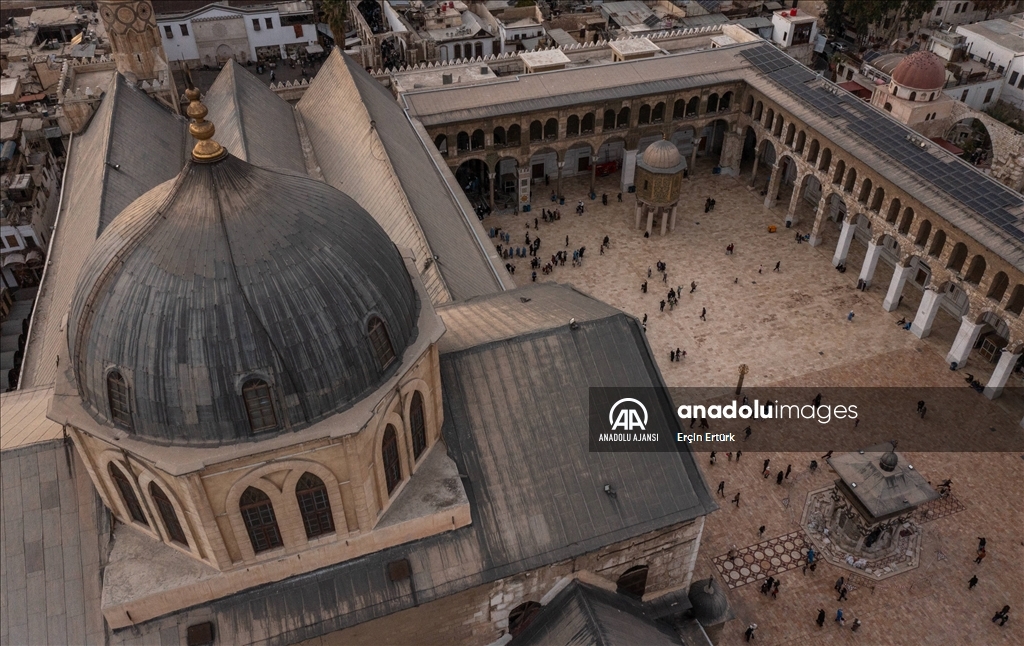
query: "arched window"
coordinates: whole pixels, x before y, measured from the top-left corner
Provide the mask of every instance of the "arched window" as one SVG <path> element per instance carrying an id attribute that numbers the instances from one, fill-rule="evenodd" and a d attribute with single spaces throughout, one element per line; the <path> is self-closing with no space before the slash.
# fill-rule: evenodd
<path id="1" fill-rule="evenodd" d="M 719 111 L 724 111 L 729 109 L 731 105 L 731 101 L 733 94 L 731 91 L 725 93 L 722 97 L 719 103 Z"/>
<path id="2" fill-rule="evenodd" d="M 149 525 L 133 486 L 123 472 L 112 462 L 108 464 L 108 471 L 111 478 L 115 484 L 128 511 L 130 516 L 134 521 L 147 526 Z"/>
<path id="3" fill-rule="evenodd" d="M 712 93 L 708 98 L 706 112 L 709 113 L 713 113 L 718 111 L 719 97 L 718 93 Z"/>
<path id="4" fill-rule="evenodd" d="M 912 101 L 915 101 L 917 96 L 916 92 L 911 92 L 910 95 L 909 99 Z"/>
<path id="5" fill-rule="evenodd" d="M 394 426 L 389 424 L 386 428 L 383 439 L 381 451 L 385 477 L 388 494 L 390 495 L 402 480 L 401 466 L 400 463 L 397 436 Z"/>
<path id="6" fill-rule="evenodd" d="M 460 59 L 462 56 L 462 49 L 461 44 L 456 44 L 453 46 L 454 56 L 456 59 Z"/>
<path id="7" fill-rule="evenodd" d="M 652 112 L 651 119 L 652 123 L 660 123 L 664 121 L 665 105 L 663 102 L 658 102 L 654 107 Z"/>
<path id="8" fill-rule="evenodd" d="M 240 511 L 254 552 L 259 553 L 271 549 L 283 546 L 283 543 L 272 504 L 268 496 L 260 490 L 249 486 L 242 495 L 239 502 Z"/>
<path id="9" fill-rule="evenodd" d="M 686 116 L 689 117 L 697 116 L 699 108 L 700 98 L 697 96 L 693 96 L 688 102 L 686 108 Z"/>
<path id="10" fill-rule="evenodd" d="M 630 568 L 619 577 L 616 583 L 618 592 L 641 599 L 646 589 L 648 571 L 648 566 L 644 565 L 640 565 Z"/>
<path id="11" fill-rule="evenodd" d="M 528 601 L 517 606 L 510 611 L 508 618 L 508 626 L 509 634 L 514 638 L 523 632 L 532 622 L 536 616 L 542 609 L 541 604 L 533 601 Z"/>
<path id="12" fill-rule="evenodd" d="M 514 124 L 508 127 L 507 138 L 508 145 L 513 146 L 521 145 L 521 129 L 518 124 Z"/>
<path id="13" fill-rule="evenodd" d="M 1024 285 L 1019 284 L 1014 287 L 1005 309 L 1007 311 L 1020 316 L 1024 310 Z"/>
<path id="14" fill-rule="evenodd" d="M 473 132 L 471 139 L 471 149 L 476 150 L 483 149 L 485 145 L 485 137 L 483 129 L 478 129 Z"/>
<path id="15" fill-rule="evenodd" d="M 594 133 L 595 129 L 595 113 L 588 113 L 582 118 L 581 125 L 581 133 L 586 134 Z"/>
<path id="16" fill-rule="evenodd" d="M 499 126 L 494 129 L 493 134 L 494 146 L 503 146 L 507 144 L 506 136 L 506 132 L 504 128 Z"/>
<path id="17" fill-rule="evenodd" d="M 604 112 L 603 127 L 604 130 L 609 130 L 615 128 L 616 113 L 612 110 L 607 110 Z"/>
<path id="18" fill-rule="evenodd" d="M 677 99 L 674 103 L 673 110 L 673 114 L 672 118 L 675 120 L 684 118 L 685 115 L 686 103 L 685 99 Z"/>
<path id="19" fill-rule="evenodd" d="M 396 358 L 395 352 L 390 340 L 387 330 L 382 320 L 378 317 L 374 316 L 370 320 L 368 324 L 367 331 L 373 352 L 382 370 L 391 364 Z"/>
<path id="20" fill-rule="evenodd" d="M 539 120 L 534 120 L 536 121 L 531 122 L 529 129 L 529 137 L 531 142 L 540 141 L 543 137 L 543 126 Z"/>
<path id="21" fill-rule="evenodd" d="M 419 391 L 415 391 L 410 408 L 410 425 L 414 458 L 418 459 L 425 449 L 427 444 L 424 410 L 422 397 Z"/>
<path id="22" fill-rule="evenodd" d="M 299 479 L 296 485 L 295 491 L 299 509 L 302 516 L 304 528 L 308 539 L 334 532 L 334 524 L 327 489 L 323 481 L 318 477 L 306 471 Z"/>
<path id="23" fill-rule="evenodd" d="M 132 430 L 132 422 L 130 402 L 130 393 L 127 384 L 121 374 L 116 370 L 110 372 L 107 377 L 107 392 L 111 417 L 115 424 L 127 430 Z"/>
<path id="24" fill-rule="evenodd" d="M 150 495 L 156 506 L 168 535 L 171 540 L 188 547 L 188 542 L 171 501 L 160 487 L 155 482 L 151 482 L 149 486 Z"/>
<path id="25" fill-rule="evenodd" d="M 638 124 L 646 124 L 650 123 L 651 115 L 651 107 L 646 104 L 640 107 L 638 118 Z"/>
<path id="26" fill-rule="evenodd" d="M 616 126 L 618 128 L 624 128 L 629 127 L 630 113 L 630 109 L 628 106 L 622 108 L 619 112 L 617 117 Z"/>
<path id="27" fill-rule="evenodd" d="M 243 384 L 242 393 L 250 426 L 252 433 L 259 433 L 276 430 L 278 426 L 271 395 L 271 391 L 267 382 L 260 379 L 250 379 Z"/>
<path id="28" fill-rule="evenodd" d="M 462 151 L 469 150 L 470 144 L 469 134 L 463 131 L 457 134 L 457 150 Z"/>
<path id="29" fill-rule="evenodd" d="M 544 139 L 557 139 L 558 135 L 558 121 L 554 118 L 550 118 L 545 122 L 544 131 Z"/>
<path id="30" fill-rule="evenodd" d="M 995 276 L 991 284 L 986 297 L 998 303 L 1001 301 L 1009 285 L 1009 281 L 1007 275 L 1003 272 L 999 271 Z"/>
<path id="31" fill-rule="evenodd" d="M 475 52 L 475 56 L 479 58 L 483 57 L 483 45 L 480 41 L 474 44 Z"/>
<path id="32" fill-rule="evenodd" d="M 574 115 L 570 115 L 567 119 L 567 127 L 566 132 L 567 136 L 576 136 L 580 134 L 580 120 L 578 116 Z"/>
<path id="33" fill-rule="evenodd" d="M 892 110 L 892 105 L 890 102 L 886 102 L 884 105 L 884 109 L 889 112 L 893 111 Z"/>

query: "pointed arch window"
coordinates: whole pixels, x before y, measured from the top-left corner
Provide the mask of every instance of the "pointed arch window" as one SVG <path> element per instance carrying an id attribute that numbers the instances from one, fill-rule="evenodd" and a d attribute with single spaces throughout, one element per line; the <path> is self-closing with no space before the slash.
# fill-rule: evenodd
<path id="1" fill-rule="evenodd" d="M 295 491 L 307 538 L 311 539 L 318 536 L 333 533 L 335 529 L 328 495 L 326 486 L 320 478 L 306 471 L 300 478 L 296 485 Z"/>
<path id="2" fill-rule="evenodd" d="M 172 503 L 162 489 L 152 481 L 149 486 L 149 492 L 156 506 L 168 535 L 171 540 L 187 547 L 189 545 Z"/>
<path id="3" fill-rule="evenodd" d="M 418 459 L 425 449 L 427 444 L 424 412 L 423 403 L 423 399 L 419 391 L 416 391 L 413 396 L 410 409 L 410 423 L 414 458 Z"/>
<path id="4" fill-rule="evenodd" d="M 267 495 L 262 491 L 253 487 L 248 487 L 242 495 L 239 502 L 240 511 L 254 552 L 258 553 L 274 548 L 281 547 L 283 543 L 274 512 L 272 503 Z"/>
<path id="5" fill-rule="evenodd" d="M 128 511 L 130 516 L 134 521 L 147 526 L 149 525 L 136 493 L 131 483 L 121 469 L 116 467 L 112 461 L 108 466 L 108 471 L 111 478 L 115 484 Z"/>
<path id="6" fill-rule="evenodd" d="M 378 317 L 373 317 L 369 320 L 367 331 L 374 354 L 382 370 L 394 361 L 396 356 L 386 328 L 382 320 Z"/>
<path id="7" fill-rule="evenodd" d="M 383 439 L 381 451 L 385 477 L 388 494 L 390 495 L 402 480 L 401 466 L 399 457 L 399 453 L 396 430 L 390 423 L 386 428 Z"/>
<path id="8" fill-rule="evenodd" d="M 130 402 L 130 392 L 127 384 L 121 373 L 115 370 L 109 373 L 107 377 L 107 392 L 111 418 L 115 424 L 127 430 L 132 431 L 132 420 Z"/>
<path id="9" fill-rule="evenodd" d="M 242 390 L 245 406 L 252 433 L 261 433 L 275 430 L 279 427 L 274 410 L 270 388 L 266 381 L 259 379 L 250 379 L 244 383 Z"/>

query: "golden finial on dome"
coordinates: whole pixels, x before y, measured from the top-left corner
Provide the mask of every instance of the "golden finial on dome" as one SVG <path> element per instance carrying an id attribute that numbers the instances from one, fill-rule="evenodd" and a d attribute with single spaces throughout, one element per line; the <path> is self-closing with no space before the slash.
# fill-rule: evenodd
<path id="1" fill-rule="evenodd" d="M 186 112 L 189 118 L 194 120 L 189 127 L 189 132 L 197 141 L 192 152 L 192 156 L 195 161 L 204 162 L 215 161 L 223 157 L 226 153 L 225 149 L 218 143 L 212 139 L 216 129 L 212 122 L 204 121 L 209 109 L 200 101 L 200 92 L 196 87 L 191 87 L 184 92 L 190 102 Z"/>

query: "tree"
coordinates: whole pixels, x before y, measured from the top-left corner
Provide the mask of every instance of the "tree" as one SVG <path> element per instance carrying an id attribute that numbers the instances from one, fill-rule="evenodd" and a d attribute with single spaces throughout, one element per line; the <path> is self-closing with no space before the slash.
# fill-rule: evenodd
<path id="1" fill-rule="evenodd" d="M 324 20 L 329 26 L 335 39 L 335 43 L 340 46 L 344 45 L 345 36 L 348 4 L 348 0 L 320 0 L 320 9 Z"/>
<path id="2" fill-rule="evenodd" d="M 985 19 L 987 20 L 992 12 L 993 10 L 1004 10 L 1009 3 L 1010 5 L 1010 0 L 974 0 L 975 10 L 981 10 L 985 11 Z"/>
<path id="3" fill-rule="evenodd" d="M 851 22 L 860 40 L 865 39 L 871 26 L 877 27 L 884 22 L 887 17 L 892 19 L 886 33 L 894 36 L 900 22 L 908 24 L 933 10 L 936 0 L 825 0 L 825 28 L 833 35 L 844 32 L 846 24 Z"/>
<path id="4" fill-rule="evenodd" d="M 828 35 L 834 38 L 842 36 L 845 31 L 845 0 L 825 0 L 825 6 L 823 18 L 825 29 Z"/>

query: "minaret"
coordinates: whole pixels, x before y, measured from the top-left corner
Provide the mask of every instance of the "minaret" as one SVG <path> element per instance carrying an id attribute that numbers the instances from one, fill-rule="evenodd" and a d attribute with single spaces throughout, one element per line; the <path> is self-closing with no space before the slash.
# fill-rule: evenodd
<path id="1" fill-rule="evenodd" d="M 143 87 L 150 94 L 179 113 L 177 93 L 158 29 L 151 0 L 98 0 L 98 11 L 106 30 L 111 49 L 111 55 L 116 63 L 117 70 L 130 81 Z"/>

